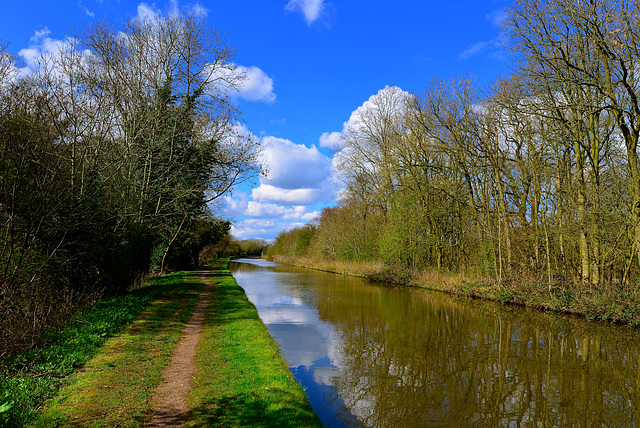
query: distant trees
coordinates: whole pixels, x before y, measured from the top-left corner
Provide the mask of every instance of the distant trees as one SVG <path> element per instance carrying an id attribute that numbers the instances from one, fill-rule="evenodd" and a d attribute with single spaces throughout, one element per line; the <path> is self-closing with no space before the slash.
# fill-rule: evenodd
<path id="1" fill-rule="evenodd" d="M 3 333 L 0 351 L 30 344 L 40 330 L 73 311 L 79 301 L 97 295 L 121 292 L 150 270 L 160 272 L 197 266 L 201 251 L 227 238 L 230 224 L 210 216 L 208 206 L 235 185 L 257 174 L 261 167 L 257 161 L 260 146 L 237 127 L 238 111 L 228 98 L 228 92 L 242 82 L 242 75 L 236 72 L 232 62 L 233 52 L 222 34 L 207 25 L 201 16 L 188 13 L 129 20 L 119 29 L 100 22 L 62 44 L 59 51 L 42 57 L 37 70 L 27 75 L 19 74 L 7 49 L 0 51 L 0 321 Z"/>
<path id="2" fill-rule="evenodd" d="M 637 282 L 640 271 L 640 168 L 637 155 L 640 132 L 640 105 L 637 81 L 640 67 L 640 5 L 618 0 L 576 2 L 572 0 L 516 1 L 508 10 L 504 26 L 518 68 L 511 77 L 499 80 L 482 93 L 470 77 L 431 82 L 422 93 L 409 94 L 387 86 L 365 104 L 366 110 L 356 111 L 343 135 L 343 149 L 339 154 L 338 171 L 345 184 L 345 194 L 339 207 L 324 210 L 314 227 L 307 251 L 314 256 L 345 260 L 377 260 L 412 268 L 434 267 L 452 270 L 472 270 L 495 278 L 500 283 L 525 276 L 550 289 L 569 281 L 583 288 L 621 287 Z M 295 230 L 279 236 L 273 249 L 301 231 Z"/>
<path id="3" fill-rule="evenodd" d="M 304 256 L 308 254 L 309 247 L 311 243 L 311 239 L 314 235 L 315 231 L 315 226 L 312 222 L 302 227 L 296 228 L 288 232 L 286 231 L 281 232 L 276 238 L 270 249 L 272 253 L 296 257 Z"/>

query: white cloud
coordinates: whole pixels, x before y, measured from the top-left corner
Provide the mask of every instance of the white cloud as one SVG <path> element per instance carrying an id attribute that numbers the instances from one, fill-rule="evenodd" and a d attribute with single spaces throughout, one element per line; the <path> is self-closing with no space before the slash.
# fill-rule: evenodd
<path id="1" fill-rule="evenodd" d="M 263 228 L 263 229 L 272 227 L 276 223 L 272 220 L 262 219 L 247 219 L 238 224 L 240 224 L 247 226 L 248 226 L 256 228 Z"/>
<path id="2" fill-rule="evenodd" d="M 264 239 L 271 242 L 279 233 L 286 230 L 290 230 L 297 227 L 301 227 L 305 225 L 307 221 L 298 221 L 290 222 L 274 220 L 256 219 L 248 219 L 232 224 L 231 234 L 238 239 Z"/>
<path id="3" fill-rule="evenodd" d="M 275 218 L 284 216 L 287 212 L 287 208 L 274 204 L 266 204 L 257 202 L 254 200 L 248 202 L 245 212 L 244 211 L 245 216 L 257 218 Z"/>
<path id="4" fill-rule="evenodd" d="M 262 222 L 253 223 L 255 222 L 252 220 L 246 220 L 231 226 L 231 234 L 238 239 L 263 239 L 270 242 L 273 241 L 280 232 L 298 227 L 302 227 L 306 223 L 300 222 L 289 223 L 283 222 L 271 222 L 270 226 Z"/>
<path id="5" fill-rule="evenodd" d="M 349 119 L 344 125 L 343 132 L 350 127 L 359 126 L 368 119 L 371 115 L 395 116 L 402 116 L 405 108 L 405 102 L 410 94 L 396 86 L 386 86 L 373 95 L 352 113 Z"/>
<path id="6" fill-rule="evenodd" d="M 326 132 L 321 135 L 319 139 L 320 146 L 335 149 L 341 149 L 343 146 L 343 137 L 344 133 L 351 129 L 355 129 L 366 120 L 366 117 L 372 114 L 376 114 L 376 110 L 387 109 L 391 111 L 381 112 L 384 114 L 394 113 L 402 115 L 404 106 L 404 101 L 409 97 L 409 93 L 396 86 L 386 86 L 371 97 L 350 114 L 349 120 L 343 123 L 343 128 L 341 132 Z"/>
<path id="7" fill-rule="evenodd" d="M 75 39 L 69 38 L 65 40 L 58 40 L 50 37 L 51 32 L 46 26 L 41 29 L 36 31 L 32 37 L 31 36 L 29 47 L 20 50 L 18 54 L 23 60 L 25 65 L 20 72 L 27 74 L 34 71 L 42 62 L 70 48 L 71 44 L 75 43 Z"/>
<path id="8" fill-rule="evenodd" d="M 276 236 L 278 232 L 274 232 L 274 230 L 277 226 L 275 221 L 248 219 L 232 225 L 230 233 L 238 239 L 264 239 L 271 240 Z"/>
<path id="9" fill-rule="evenodd" d="M 95 14 L 80 2 L 78 4 L 80 8 L 84 11 L 86 15 L 93 18 L 94 16 L 95 18 Z"/>
<path id="10" fill-rule="evenodd" d="M 318 142 L 321 147 L 330 147 L 339 150 L 331 159 L 320 152 L 316 146 L 307 147 L 285 139 L 269 136 L 262 138 L 263 148 L 260 160 L 267 164 L 268 172 L 266 176 L 261 178 L 259 187 L 245 192 L 237 192 L 231 197 L 225 198 L 226 212 L 229 216 L 239 219 L 232 230 L 233 235 L 239 238 L 259 238 L 271 240 L 281 231 L 301 226 L 318 217 L 320 208 L 341 196 L 336 184 L 338 178 L 336 164 L 349 158 L 349 149 L 341 147 L 343 131 L 356 132 L 372 112 L 388 115 L 402 114 L 403 100 L 410 95 L 398 87 L 387 86 L 373 95 L 352 113 L 344 124 L 342 132 L 328 132 L 321 135 Z"/>
<path id="11" fill-rule="evenodd" d="M 331 160 L 320 152 L 314 145 L 310 148 L 303 145 L 296 144 L 288 140 L 269 136 L 263 139 L 263 151 L 260 159 L 267 164 L 268 173 L 260 182 L 283 189 L 318 189 L 331 173 Z"/>
<path id="12" fill-rule="evenodd" d="M 233 235 L 239 238 L 259 238 L 272 240 L 280 231 L 303 225 L 319 216 L 318 207 L 314 204 L 331 201 L 335 192 L 331 174 L 331 159 L 323 155 L 315 146 L 310 148 L 284 139 L 269 136 L 262 139 L 263 149 L 259 160 L 268 164 L 269 173 L 260 179 L 260 186 L 251 190 L 234 191 L 233 195 L 223 198 L 225 215 L 239 220 L 234 226 Z M 247 222 L 251 219 L 270 220 L 262 223 Z"/>
<path id="13" fill-rule="evenodd" d="M 466 59 L 470 57 L 478 54 L 484 51 L 494 44 L 492 41 L 485 42 L 481 41 L 470 45 L 466 50 L 459 54 L 459 59 Z"/>
<path id="14" fill-rule="evenodd" d="M 205 17 L 207 16 L 209 11 L 208 10 L 207 8 L 198 3 L 196 3 L 192 8 L 194 13 L 198 16 Z"/>
<path id="15" fill-rule="evenodd" d="M 154 7 L 142 2 L 137 7 L 137 16 L 139 20 L 143 21 L 147 21 L 154 22 L 158 20 L 159 16 L 157 11 Z"/>
<path id="16" fill-rule="evenodd" d="M 289 221 L 309 221 L 314 219 L 319 213 L 304 205 L 296 205 L 287 207 L 273 203 L 265 203 L 250 199 L 246 193 L 242 192 L 238 192 L 235 196 L 225 196 L 226 213 L 232 217 L 244 217 L 268 219 L 277 219 Z"/>
<path id="17" fill-rule="evenodd" d="M 245 214 L 247 217 L 262 218 L 278 218 L 287 221 L 306 221 L 314 219 L 318 215 L 318 211 L 309 211 L 307 207 L 303 205 L 299 205 L 291 207 L 284 207 L 280 205 L 267 203 L 261 203 L 254 201 L 249 201 Z"/>
<path id="18" fill-rule="evenodd" d="M 285 205 L 302 204 L 312 204 L 322 199 L 327 196 L 327 192 L 323 189 L 315 188 L 289 189 L 284 189 L 266 184 L 262 184 L 257 188 L 253 190 L 251 196 L 258 201 L 272 202 Z"/>
<path id="19" fill-rule="evenodd" d="M 245 194 L 240 196 L 240 199 L 229 197 L 226 198 L 227 208 L 227 213 L 243 218 L 232 225 L 231 234 L 237 238 L 242 239 L 250 239 L 254 238 L 265 239 L 271 241 L 283 230 L 289 230 L 296 227 L 300 227 L 314 219 L 320 214 L 319 211 L 314 211 L 305 206 L 284 207 L 276 204 L 262 203 L 250 200 L 249 201 Z"/>
<path id="20" fill-rule="evenodd" d="M 272 240 L 280 231 L 302 226 L 320 215 L 316 204 L 331 201 L 335 192 L 331 171 L 331 159 L 322 154 L 316 146 L 308 147 L 284 139 L 269 136 L 262 138 L 263 148 L 259 161 L 267 164 L 268 174 L 260 179 L 260 186 L 249 191 L 236 191 L 233 196 L 224 197 L 225 211 L 228 216 L 241 220 L 235 223 L 231 233 L 239 239 L 258 238 Z"/>
<path id="21" fill-rule="evenodd" d="M 507 17 L 507 15 L 506 11 L 502 8 L 493 11 L 486 15 L 486 19 L 490 21 L 492 25 L 499 28 L 501 27 L 504 21 Z"/>
<path id="22" fill-rule="evenodd" d="M 248 195 L 244 192 L 240 191 L 236 191 L 231 195 L 227 195 L 223 197 L 225 207 L 225 211 L 228 216 L 233 217 L 238 217 L 243 216 L 247 208 L 249 199 Z"/>
<path id="23" fill-rule="evenodd" d="M 305 221 L 306 222 L 311 221 L 319 217 L 320 213 L 320 211 L 314 211 L 312 212 L 308 212 L 303 215 L 302 215 L 301 219 Z"/>
<path id="24" fill-rule="evenodd" d="M 340 164 L 344 162 L 349 158 L 351 149 L 347 147 L 348 148 L 343 148 L 334 155 L 332 159 L 332 170 L 334 179 L 337 183 L 341 183 L 336 191 L 336 200 L 344 200 L 347 195 L 346 189 L 344 185 L 348 180 L 341 171 Z"/>
<path id="25" fill-rule="evenodd" d="M 310 25 L 320 17 L 325 8 L 324 0 L 290 0 L 285 7 L 285 11 L 290 12 L 301 12 L 304 16 L 307 25 Z"/>
<path id="26" fill-rule="evenodd" d="M 175 15 L 179 14 L 179 9 L 178 0 L 170 0 L 170 14 Z"/>
<path id="27" fill-rule="evenodd" d="M 468 48 L 458 55 L 458 59 L 463 60 L 476 55 L 486 52 L 488 52 L 488 57 L 500 60 L 504 59 L 505 55 L 501 46 L 501 39 L 505 36 L 500 35 L 488 41 L 480 41 L 469 45 Z M 506 10 L 502 9 L 497 9 L 485 15 L 485 17 L 495 29 L 500 29 L 507 16 Z"/>
<path id="28" fill-rule="evenodd" d="M 254 101 L 275 102 L 276 96 L 273 90 L 273 79 L 266 74 L 263 70 L 255 66 L 251 66 L 247 67 L 243 66 L 237 66 L 238 71 L 242 73 L 245 76 L 245 80 L 241 83 L 241 86 L 237 93 L 239 97 L 249 101 Z"/>
<path id="29" fill-rule="evenodd" d="M 243 99 L 250 101 L 274 102 L 277 96 L 273 91 L 273 79 L 257 66 L 245 66 L 234 64 L 226 64 L 224 65 L 209 66 L 214 68 L 209 70 L 211 85 L 208 89 L 215 94 L 228 94 L 235 99 Z"/>
<path id="30" fill-rule="evenodd" d="M 341 132 L 326 132 L 321 135 L 319 139 L 319 143 L 320 147 L 326 147 L 332 149 L 337 149 L 341 146 L 342 142 L 341 138 L 342 136 Z"/>
<path id="31" fill-rule="evenodd" d="M 204 17 L 208 16 L 208 9 L 197 2 L 189 7 L 181 7 L 178 0 L 170 0 L 167 12 L 171 17 L 180 14 L 181 10 L 185 10 L 193 13 L 197 16 Z M 158 20 L 163 19 L 162 13 L 156 6 L 154 2 L 152 5 L 142 2 L 137 6 L 137 18 L 142 21 L 158 22 Z"/>
<path id="32" fill-rule="evenodd" d="M 344 185 L 346 177 L 341 175 L 340 165 L 351 165 L 356 157 L 358 162 L 363 168 L 373 169 L 374 165 L 356 156 L 353 147 L 344 147 L 345 139 L 353 144 L 360 144 L 360 150 L 369 151 L 373 157 L 376 153 L 376 142 L 369 139 L 368 132 L 379 132 L 375 129 L 379 120 L 372 120 L 373 117 L 384 117 L 389 118 L 391 123 L 399 123 L 403 120 L 404 110 L 406 106 L 406 100 L 412 95 L 396 86 L 386 86 L 371 97 L 350 114 L 349 120 L 343 123 L 343 128 L 341 132 L 327 132 L 322 134 L 320 138 L 320 146 L 329 147 L 337 151 L 333 156 L 331 162 L 332 195 L 339 200 L 345 196 L 345 188 L 339 188 L 340 183 Z"/>

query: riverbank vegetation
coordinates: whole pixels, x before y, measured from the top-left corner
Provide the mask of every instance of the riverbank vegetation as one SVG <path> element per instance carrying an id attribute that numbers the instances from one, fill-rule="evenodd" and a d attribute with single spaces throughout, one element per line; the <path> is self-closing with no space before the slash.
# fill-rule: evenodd
<path id="1" fill-rule="evenodd" d="M 515 1 L 503 18 L 504 40 L 513 54 L 515 71 L 482 92 L 470 77 L 431 81 L 423 92 L 410 94 L 395 87 L 384 88 L 356 112 L 342 133 L 342 149 L 336 154 L 338 171 L 345 187 L 339 206 L 324 209 L 318 219 L 304 227 L 280 234 L 270 249 L 270 254 L 345 262 L 382 262 L 394 277 L 417 279 L 423 276 L 431 286 L 446 277 L 455 276 L 460 282 L 447 288 L 535 306 L 578 311 L 599 319 L 613 319 L 637 325 L 640 321 L 640 171 L 637 149 L 640 132 L 640 89 L 637 84 L 640 32 L 640 5 L 616 0 L 577 2 L 571 0 Z"/>
<path id="2" fill-rule="evenodd" d="M 130 19 L 117 28 L 105 22 L 98 22 L 40 55 L 37 68 L 20 67 L 2 44 L 0 51 L 0 332 L 0 357 L 41 344 L 48 333 L 63 326 L 81 306 L 103 297 L 119 295 L 146 276 L 195 267 L 203 261 L 242 249 L 229 235 L 230 223 L 211 214 L 210 208 L 235 185 L 257 175 L 262 167 L 257 160 L 260 147 L 238 124 L 239 112 L 227 95 L 241 84 L 243 77 L 233 63 L 233 49 L 220 31 L 211 27 L 195 12 L 161 14 L 158 10 L 153 17 Z"/>

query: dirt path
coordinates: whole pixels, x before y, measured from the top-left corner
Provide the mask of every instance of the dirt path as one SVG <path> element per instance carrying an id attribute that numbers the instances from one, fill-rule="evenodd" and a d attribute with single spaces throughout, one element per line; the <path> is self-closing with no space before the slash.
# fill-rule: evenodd
<path id="1" fill-rule="evenodd" d="M 206 275 L 202 273 L 201 277 L 206 286 L 195 309 L 192 317 L 182 332 L 182 336 L 177 345 L 170 363 L 163 373 L 163 379 L 154 392 L 153 413 L 149 422 L 143 426 L 151 428 L 182 427 L 188 410 L 187 403 L 187 395 L 192 387 L 192 382 L 196 369 L 195 361 L 196 349 L 199 340 L 200 334 L 212 293 L 212 284 Z"/>

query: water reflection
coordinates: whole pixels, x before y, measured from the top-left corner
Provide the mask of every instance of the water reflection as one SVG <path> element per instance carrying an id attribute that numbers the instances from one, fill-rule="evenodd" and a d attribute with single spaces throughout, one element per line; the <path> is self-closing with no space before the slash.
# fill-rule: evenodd
<path id="1" fill-rule="evenodd" d="M 279 266 L 263 261 L 244 261 L 232 265 L 234 275 L 258 310 L 274 338 L 279 342 L 295 376 L 304 384 L 314 407 L 328 426 L 412 427 L 431 426 L 637 426 L 640 405 L 639 336 L 636 330 L 593 324 L 582 320 L 491 304 L 457 299 L 441 294 L 417 290 L 395 289 L 372 285 L 361 280 L 338 275 Z"/>

